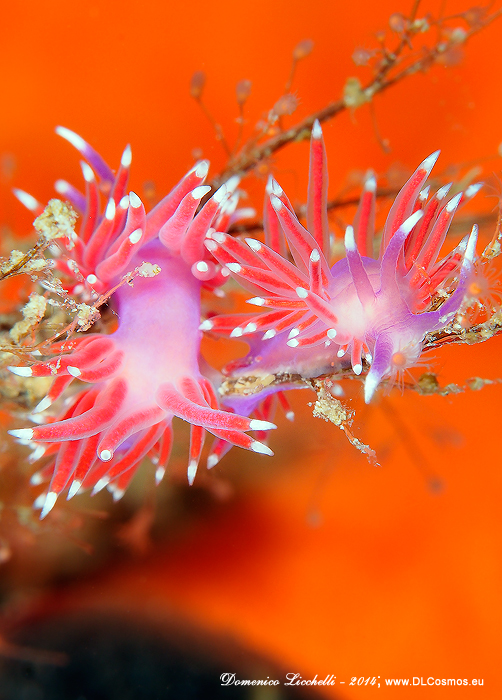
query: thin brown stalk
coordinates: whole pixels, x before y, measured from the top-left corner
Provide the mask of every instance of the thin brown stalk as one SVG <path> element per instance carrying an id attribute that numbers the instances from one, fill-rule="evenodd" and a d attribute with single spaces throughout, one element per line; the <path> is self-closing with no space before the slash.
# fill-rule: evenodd
<path id="1" fill-rule="evenodd" d="M 308 139 L 315 121 L 326 122 L 351 107 L 343 97 L 331 102 L 322 109 L 309 115 L 292 127 L 278 133 L 262 143 L 245 146 L 220 174 L 214 176 L 210 184 L 216 188 L 234 175 L 243 176 L 253 169 L 257 164 L 273 155 L 292 142 Z M 452 38 L 438 43 L 410 61 L 408 65 L 390 76 L 390 72 L 399 65 L 402 52 L 409 42 L 412 35 L 408 31 L 394 51 L 387 54 L 377 74 L 365 85 L 360 88 L 361 103 L 370 102 L 376 94 L 380 94 L 412 75 L 427 70 L 450 50 L 458 45 L 458 38 Z M 482 24 L 466 30 L 463 44 L 467 43 L 471 38 L 494 21 L 502 14 L 502 9 L 487 17 Z M 418 8 L 418 2 L 414 2 L 411 19 Z"/>

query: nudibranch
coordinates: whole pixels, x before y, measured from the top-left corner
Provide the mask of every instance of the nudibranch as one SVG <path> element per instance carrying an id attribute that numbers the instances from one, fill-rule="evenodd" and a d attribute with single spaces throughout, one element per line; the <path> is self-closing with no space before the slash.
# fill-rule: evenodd
<path id="1" fill-rule="evenodd" d="M 68 244 L 67 259 L 58 258 L 55 265 L 74 278 L 72 290 L 91 300 L 108 289 L 115 289 L 109 302 L 118 320 L 118 329 L 109 335 L 91 333 L 51 346 L 52 358 L 29 367 L 11 367 L 11 372 L 24 377 L 54 376 L 53 386 L 34 412 L 45 411 L 77 377 L 82 384 L 56 421 L 11 431 L 15 437 L 33 444 L 35 456 L 52 455 L 52 461 L 34 476 L 33 483 L 49 482 L 48 490 L 37 500 L 44 518 L 65 489 L 69 498 L 86 488 L 98 491 L 106 486 L 119 499 L 146 454 L 154 458 L 157 482 L 164 475 L 172 443 L 172 421 L 175 415 L 191 424 L 188 481 L 193 483 L 207 430 L 215 435 L 219 451 L 222 445 L 236 445 L 259 453 L 272 454 L 267 446 L 249 436 L 246 431 L 268 431 L 276 426 L 269 422 L 243 416 L 221 408 L 214 387 L 204 373 L 199 359 L 201 287 L 214 287 L 226 279 L 203 244 L 211 227 L 225 231 L 231 220 L 237 201 L 235 178 L 222 185 L 202 207 L 198 206 L 211 189 L 203 184 L 210 165 L 205 161 L 197 163 L 168 195 L 147 214 L 140 198 L 134 192 L 126 193 L 132 151 L 127 146 L 116 174 L 80 136 L 62 127 L 58 130 L 83 155 L 82 169 L 86 187 L 85 195 L 61 180 L 56 186 L 83 216 L 79 231 Z M 125 273 L 142 267 L 145 262 L 157 267 L 155 276 L 134 278 L 133 285 L 120 283 Z M 100 211 L 100 192 L 106 192 L 107 200 L 103 215 Z M 208 467 L 218 460 L 211 456 Z"/>
<path id="2" fill-rule="evenodd" d="M 434 153 L 422 162 L 398 194 L 390 210 L 383 230 L 378 254 L 375 227 L 376 180 L 372 173 L 367 176 L 353 226 L 346 227 L 344 242 L 345 256 L 330 266 L 330 236 L 327 213 L 327 177 L 326 154 L 320 125 L 317 121 L 312 129 L 306 229 L 302 226 L 283 190 L 273 178 L 268 181 L 264 215 L 265 243 L 252 239 L 238 240 L 222 232 L 215 232 L 205 242 L 207 249 L 238 281 L 255 294 L 247 303 L 270 309 L 264 313 L 214 316 L 201 323 L 201 328 L 249 340 L 249 355 L 228 368 L 227 375 L 238 377 L 296 373 L 308 377 L 349 368 L 358 376 L 368 367 L 364 385 L 365 402 L 370 402 L 383 378 L 392 377 L 415 364 L 420 356 L 425 335 L 450 324 L 462 306 L 475 255 L 477 227 L 453 250 L 440 259 L 440 253 L 456 210 L 479 190 L 480 184 L 471 185 L 466 191 L 448 199 L 450 185 L 442 187 L 431 197 L 425 183 L 440 153 Z M 224 400 L 236 410 L 250 412 L 269 393 L 278 390 L 272 386 L 256 396 L 230 396 Z"/>

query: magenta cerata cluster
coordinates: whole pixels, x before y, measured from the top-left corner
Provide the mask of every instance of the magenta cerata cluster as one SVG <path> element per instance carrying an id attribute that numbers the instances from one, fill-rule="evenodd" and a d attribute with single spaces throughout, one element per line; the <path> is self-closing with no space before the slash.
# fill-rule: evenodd
<path id="1" fill-rule="evenodd" d="M 175 416 L 191 423 L 188 480 L 193 483 L 207 431 L 215 436 L 207 462 L 211 468 L 232 445 L 272 455 L 264 441 L 273 425 L 262 408 L 275 392 L 287 412 L 286 385 L 267 387 L 251 397 L 218 398 L 219 375 L 200 358 L 201 335 L 205 330 L 248 339 L 250 354 L 231 364 L 226 373 L 232 376 L 290 373 L 310 377 L 350 367 L 357 376 L 369 367 L 364 382 L 365 401 L 370 402 L 382 378 L 390 377 L 417 363 L 425 334 L 449 325 L 463 304 L 475 254 L 477 228 L 444 258 L 438 258 L 456 209 L 477 191 L 477 185 L 449 199 L 447 186 L 430 196 L 426 181 L 439 154 L 426 158 L 401 190 L 391 208 L 378 247 L 375 232 L 375 177 L 367 176 L 354 224 L 345 230 L 345 256 L 330 266 L 332 244 L 327 215 L 327 166 L 321 128 L 317 121 L 312 130 L 306 230 L 300 223 L 285 193 L 272 177 L 268 182 L 264 213 L 265 242 L 229 235 L 228 229 L 238 216 L 237 177 L 227 181 L 208 199 L 210 188 L 204 185 L 209 165 L 205 160 L 196 164 L 164 199 L 148 213 L 136 193 L 126 191 L 132 152 L 126 147 L 116 175 L 87 143 L 66 128 L 57 131 L 81 152 L 86 194 L 61 181 L 58 188 L 81 214 L 80 229 L 58 265 L 68 278 L 74 277 L 73 290 L 91 300 L 114 288 L 109 302 L 118 320 L 118 328 L 108 335 L 90 332 L 51 347 L 51 358 L 28 367 L 10 367 L 16 375 L 55 377 L 48 395 L 35 410 L 42 413 L 77 379 L 78 387 L 60 415 L 34 427 L 10 431 L 15 436 L 34 445 L 38 454 L 52 458 L 35 476 L 35 483 L 48 482 L 48 488 L 37 501 L 44 518 L 64 490 L 70 498 L 83 490 L 107 488 L 120 499 L 142 459 L 148 455 L 156 466 L 157 482 L 164 476 L 172 444 L 172 421 Z M 247 303 L 268 309 L 259 313 L 201 317 L 201 289 L 216 290 L 231 275 L 254 294 Z M 137 276 L 132 285 L 120 283 L 125 274 L 148 263 L 154 271 L 150 276 Z M 100 195 L 107 191 L 107 203 L 101 212 Z"/>

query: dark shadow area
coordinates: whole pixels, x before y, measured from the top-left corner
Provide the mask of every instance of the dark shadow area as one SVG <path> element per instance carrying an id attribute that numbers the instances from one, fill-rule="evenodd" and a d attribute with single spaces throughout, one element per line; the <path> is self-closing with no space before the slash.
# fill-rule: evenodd
<path id="1" fill-rule="evenodd" d="M 241 648 L 232 639 L 211 637 L 177 625 L 167 631 L 150 624 L 136 623 L 110 616 L 100 616 L 93 613 L 31 621 L 8 640 L 18 649 L 20 658 L 0 658 L 0 700 L 220 700 L 314 700 L 322 697 L 316 690 L 284 687 L 285 673 L 296 669 L 279 670 L 269 662 Z M 220 676 L 224 673 L 235 673 L 238 680 L 279 679 L 278 686 L 222 686 Z"/>

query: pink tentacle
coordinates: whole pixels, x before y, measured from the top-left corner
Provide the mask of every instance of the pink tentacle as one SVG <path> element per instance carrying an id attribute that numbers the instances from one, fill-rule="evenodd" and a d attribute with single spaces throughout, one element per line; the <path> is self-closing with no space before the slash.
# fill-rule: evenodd
<path id="1" fill-rule="evenodd" d="M 399 261 L 402 256 L 404 244 L 408 236 L 423 216 L 422 210 L 417 210 L 402 223 L 394 233 L 382 257 L 380 269 L 380 291 L 385 288 L 399 294 L 399 290 L 397 284 L 396 275 L 399 265 Z"/>
<path id="2" fill-rule="evenodd" d="M 90 166 L 81 160 L 81 166 L 86 186 L 86 206 L 83 220 L 80 228 L 79 235 L 84 243 L 88 242 L 96 226 L 99 213 L 99 192 L 97 183 L 94 172 Z"/>
<path id="3" fill-rule="evenodd" d="M 48 491 L 59 495 L 65 488 L 72 477 L 78 463 L 83 447 L 83 441 L 79 440 L 76 440 L 61 444 L 57 456 L 52 479 Z"/>
<path id="4" fill-rule="evenodd" d="M 211 189 L 203 186 L 194 189 L 183 198 L 176 210 L 171 217 L 160 229 L 158 236 L 162 244 L 173 254 L 179 255 L 184 235 L 190 223 L 201 200 Z"/>
<path id="5" fill-rule="evenodd" d="M 77 414 L 75 412 L 79 406 L 82 406 L 81 414 L 93 407 L 100 392 L 100 388 L 92 388 L 77 395 L 67 408 L 67 410 L 58 418 L 58 422 L 72 417 Z M 51 419 L 50 423 L 56 422 L 56 419 Z"/>
<path id="6" fill-rule="evenodd" d="M 367 257 L 374 257 L 375 219 L 376 181 L 373 173 L 369 173 L 365 180 L 363 190 L 353 224 L 354 231 L 357 247 L 361 255 Z"/>
<path id="7" fill-rule="evenodd" d="M 54 187 L 58 194 L 65 198 L 65 200 L 69 201 L 74 209 L 81 214 L 86 210 L 86 197 L 75 187 L 66 181 L 60 179 L 55 182 Z"/>
<path id="8" fill-rule="evenodd" d="M 197 187 L 203 184 L 208 172 L 209 166 L 208 161 L 200 161 L 188 172 L 166 197 L 165 197 L 148 213 L 146 227 L 145 241 L 148 241 L 157 236 L 160 229 L 174 214 L 180 203 L 183 198 Z"/>
<path id="9" fill-rule="evenodd" d="M 416 170 L 401 190 L 394 202 L 387 218 L 384 229 L 380 250 L 380 255 L 382 256 L 394 234 L 408 217 L 413 213 L 415 201 L 417 197 L 439 156 L 439 151 L 437 151 L 423 161 Z"/>
<path id="10" fill-rule="evenodd" d="M 249 314 L 236 314 L 232 315 L 228 315 L 214 316 L 202 322 L 198 329 L 203 331 L 230 332 L 237 326 L 243 322 L 247 322 L 250 318 Z"/>
<path id="11" fill-rule="evenodd" d="M 179 386 L 182 394 L 185 398 L 194 403 L 203 407 L 207 407 L 209 405 L 204 394 L 204 388 L 200 382 L 189 376 L 184 376 L 179 381 Z"/>
<path id="12" fill-rule="evenodd" d="M 108 489 L 112 494 L 114 502 L 116 502 L 120 500 L 129 486 L 136 473 L 136 465 L 134 465 L 128 469 L 121 474 L 112 482 L 108 485 Z"/>
<path id="13" fill-rule="evenodd" d="M 307 208 L 307 228 L 313 235 L 319 249 L 327 259 L 330 255 L 329 226 L 328 227 L 327 206 L 328 176 L 325 147 L 320 123 L 316 119 L 312 129 L 311 138 L 309 178 Z"/>
<path id="14" fill-rule="evenodd" d="M 304 309 L 303 310 L 291 312 L 281 320 L 275 322 L 274 327 L 266 331 L 262 338 L 264 340 L 270 339 L 274 337 L 279 333 L 292 327 L 300 323 L 308 311 Z"/>
<path id="15" fill-rule="evenodd" d="M 239 337 L 245 335 L 254 333 L 258 330 L 266 330 L 272 328 L 276 328 L 277 324 L 287 318 L 290 319 L 292 315 L 287 311 L 274 311 L 246 318 L 245 322 L 235 327 L 231 332 L 230 337 Z"/>
<path id="16" fill-rule="evenodd" d="M 210 240 L 206 242 L 206 246 L 212 253 L 215 249 L 218 254 L 218 259 L 222 264 L 233 263 L 238 263 L 260 268 L 267 269 L 264 261 L 249 246 L 239 239 L 218 231 L 212 231 Z M 217 244 L 216 249 L 211 243 L 212 241 Z"/>
<path id="17" fill-rule="evenodd" d="M 302 299 L 310 310 L 320 319 L 329 326 L 335 326 L 338 322 L 338 318 L 334 313 L 331 305 L 319 296 L 311 291 L 298 286 L 296 291 L 297 295 Z"/>
<path id="18" fill-rule="evenodd" d="M 434 291 L 448 276 L 458 274 L 461 267 L 467 245 L 468 237 L 465 237 L 456 248 L 449 253 L 444 259 L 436 263 L 431 272 L 430 283 Z"/>
<path id="19" fill-rule="evenodd" d="M 246 431 L 253 428 L 254 421 L 246 417 L 215 409 L 201 407 L 192 401 L 187 399 L 170 384 L 166 383 L 161 385 L 157 393 L 157 402 L 159 406 L 190 423 L 201 426 L 207 429 L 224 429 L 242 431 Z"/>
<path id="20" fill-rule="evenodd" d="M 292 288 L 290 284 L 279 279 L 277 275 L 264 269 L 242 265 L 238 263 L 227 263 L 226 266 L 234 275 L 238 275 L 241 278 L 252 283 L 254 287 L 268 291 L 284 297 L 292 296 L 294 299 L 294 287 Z"/>
<path id="21" fill-rule="evenodd" d="M 323 296 L 323 287 L 322 274 L 319 249 L 314 249 L 310 255 L 309 262 L 309 281 L 310 291 L 319 296 Z M 296 286 L 305 286 L 304 284 Z"/>
<path id="22" fill-rule="evenodd" d="M 277 214 L 270 201 L 270 195 L 272 192 L 272 178 L 270 177 L 266 187 L 267 194 L 264 205 L 263 216 L 263 223 L 265 235 L 265 242 L 270 248 L 284 257 L 287 255 L 285 240 Z"/>
<path id="23" fill-rule="evenodd" d="M 114 200 L 116 205 L 118 206 L 120 201 L 125 194 L 129 177 L 130 168 L 132 156 L 130 146 L 127 145 L 122 155 L 119 169 L 117 174 L 114 179 L 113 187 L 110 195 Z"/>
<path id="24" fill-rule="evenodd" d="M 100 337 L 96 334 L 87 335 L 79 336 L 57 342 L 50 345 L 50 353 L 54 355 L 60 353 L 73 351 L 76 347 L 80 348 L 87 344 L 94 338 Z"/>
<path id="25" fill-rule="evenodd" d="M 129 238 L 130 234 L 139 229 L 143 232 L 143 237 L 146 229 L 146 214 L 144 205 L 139 196 L 131 191 L 128 196 L 128 203 L 126 220 L 122 231 L 116 240 L 112 241 L 107 252 L 107 257 L 114 255 L 120 248 L 123 242 Z"/>
<path id="26" fill-rule="evenodd" d="M 123 240 L 117 252 L 101 261 L 96 268 L 96 275 L 103 283 L 107 283 L 124 272 L 135 254 L 140 248 L 142 243 L 143 233 L 142 229 L 138 228 L 130 233 L 127 238 Z"/>
<path id="27" fill-rule="evenodd" d="M 304 308 L 304 304 L 301 300 L 287 299 L 279 299 L 272 297 L 255 297 L 247 300 L 247 303 L 255 306 L 271 308 L 272 309 L 283 309 L 294 310 Z"/>
<path id="28" fill-rule="evenodd" d="M 189 264 L 193 264 L 202 259 L 205 253 L 204 242 L 210 227 L 213 222 L 218 216 L 231 190 L 230 191 L 224 183 L 205 204 L 190 224 L 187 230 L 181 246 L 181 257 Z"/>
<path id="29" fill-rule="evenodd" d="M 288 340 L 287 344 L 291 347 L 308 347 L 322 344 L 328 342 L 329 340 L 327 336 L 326 329 L 323 330 L 315 334 L 303 337 L 296 337 L 292 339 Z"/>
<path id="30" fill-rule="evenodd" d="M 273 194 L 270 198 L 271 203 L 278 217 L 285 235 L 288 241 L 295 263 L 300 271 L 307 273 L 310 255 L 313 249 L 318 247 L 316 241 L 304 228 L 297 219 L 295 215 L 284 203 L 282 199 Z"/>
<path id="31" fill-rule="evenodd" d="M 234 193 L 225 201 L 218 216 L 217 217 L 214 223 L 214 228 L 218 231 L 227 231 L 230 226 L 232 221 L 234 218 L 238 203 L 239 197 L 238 193 Z"/>
<path id="32" fill-rule="evenodd" d="M 219 402 L 213 387 L 210 381 L 204 377 L 202 377 L 199 382 L 199 385 L 202 391 L 205 400 L 210 407 L 215 409 L 219 409 Z"/>
<path id="33" fill-rule="evenodd" d="M 44 206 L 30 194 L 25 191 L 18 188 L 13 188 L 12 192 L 19 202 L 24 206 L 37 217 L 44 211 Z"/>
<path id="34" fill-rule="evenodd" d="M 91 165 L 100 178 L 109 183 L 113 183 L 115 179 L 114 173 L 96 151 L 76 133 L 64 127 L 58 126 L 55 130 L 57 134 L 69 142 Z"/>
<path id="35" fill-rule="evenodd" d="M 312 325 L 318 321 L 317 317 L 313 314 L 309 313 L 307 317 L 302 321 L 294 326 L 291 330 L 289 334 L 288 339 L 292 339 L 300 335 L 307 329 Z"/>
<path id="36" fill-rule="evenodd" d="M 142 436 L 124 456 L 110 466 L 106 463 L 101 463 L 100 467 L 91 475 L 94 482 L 94 488 L 93 493 L 96 493 L 127 470 L 138 465 L 141 461 L 158 441 L 162 434 L 165 428 L 162 422 L 154 425 L 144 432 Z"/>
<path id="37" fill-rule="evenodd" d="M 97 448 L 99 459 L 106 462 L 110 461 L 113 457 L 114 453 L 120 446 L 120 445 L 132 435 L 144 429 L 157 424 L 165 418 L 166 414 L 163 410 L 156 406 L 153 406 L 130 413 L 112 424 L 109 429 L 101 433 L 101 439 Z"/>
<path id="38" fill-rule="evenodd" d="M 187 475 L 189 484 L 192 485 L 194 481 L 204 444 L 206 432 L 204 428 L 200 426 L 192 425 L 190 433 L 189 464 L 187 470 Z"/>
<path id="39" fill-rule="evenodd" d="M 404 249 L 405 253 L 405 267 L 408 272 L 417 259 L 422 249 L 423 245 L 433 226 L 442 200 L 446 197 L 448 192 L 451 187 L 451 183 L 438 190 L 425 207 L 423 217 L 419 224 L 406 241 Z"/>
<path id="40" fill-rule="evenodd" d="M 292 409 L 291 405 L 284 392 L 281 391 L 276 394 L 279 402 L 283 409 L 286 417 L 289 421 L 293 421 L 295 416 L 294 412 Z"/>
<path id="41" fill-rule="evenodd" d="M 345 242 L 346 256 L 350 272 L 353 280 L 357 295 L 363 307 L 369 306 L 375 302 L 376 296 L 364 266 L 363 261 L 357 247 L 352 227 L 348 226 L 345 235 Z"/>
<path id="42" fill-rule="evenodd" d="M 223 438 L 216 438 L 211 445 L 210 452 L 207 459 L 207 469 L 211 469 L 222 459 L 224 455 L 228 453 L 233 446 L 232 443 Z"/>
<path id="43" fill-rule="evenodd" d="M 96 450 L 100 437 L 99 433 L 82 441 L 82 450 L 79 456 L 75 470 L 73 473 L 73 480 L 68 491 L 68 500 L 75 495 L 83 488 L 83 483 L 91 472 L 94 466 L 98 461 Z"/>
<path id="44" fill-rule="evenodd" d="M 109 379 L 121 370 L 125 359 L 125 353 L 121 350 L 115 350 L 108 358 L 91 368 L 86 370 L 81 371 L 74 367 L 67 370 L 82 382 L 97 383 Z"/>
<path id="45" fill-rule="evenodd" d="M 166 427 L 160 438 L 158 447 L 159 451 L 155 475 L 156 483 L 159 484 L 165 473 L 167 465 L 169 461 L 173 443 L 173 432 L 169 423 Z"/>
<path id="46" fill-rule="evenodd" d="M 261 442 L 242 432 L 229 430 L 221 430 L 210 428 L 209 431 L 219 439 L 236 446 L 262 454 L 273 455 L 273 451 Z M 214 445 L 211 450 L 211 454 L 214 454 Z M 209 466 L 209 457 L 208 460 L 208 469 L 215 465 Z"/>
<path id="47" fill-rule="evenodd" d="M 362 368 L 362 361 L 361 357 L 363 344 L 362 340 L 358 338 L 354 338 L 352 341 L 351 358 L 351 365 L 354 372 L 357 375 L 361 374 Z"/>
<path id="48" fill-rule="evenodd" d="M 54 471 L 54 461 L 51 460 L 38 471 L 32 475 L 30 481 L 31 485 L 36 486 L 48 481 L 52 478 Z M 61 446 L 60 442 L 49 445 L 44 445 L 45 450 L 41 456 L 46 457 L 57 453 Z"/>
<path id="49" fill-rule="evenodd" d="M 127 387 L 125 380 L 118 378 L 110 383 L 98 396 L 93 407 L 80 416 L 60 421 L 56 423 L 43 426 L 37 426 L 32 429 L 32 439 L 36 441 L 65 441 L 89 437 L 101 431 L 110 425 L 114 418 L 118 415 L 126 397 Z"/>
<path id="50" fill-rule="evenodd" d="M 437 258 L 450 226 L 455 212 L 458 207 L 462 195 L 461 193 L 450 200 L 446 206 L 441 210 L 425 244 L 416 261 L 417 265 L 428 271 L 435 262 Z M 409 283 L 414 287 L 414 277 Z"/>
<path id="51" fill-rule="evenodd" d="M 84 368 L 97 363 L 114 347 L 114 342 L 110 337 L 94 336 L 91 342 L 81 345 L 76 352 L 64 355 L 44 363 L 40 363 L 32 366 L 30 376 L 38 377 L 56 375 L 68 374 L 68 367 L 77 368 Z"/>
<path id="52" fill-rule="evenodd" d="M 68 497 L 69 498 L 77 492 L 81 482 L 76 481 L 78 472 L 85 468 L 87 455 L 87 444 L 88 440 L 84 439 L 52 444 L 50 448 L 57 447 L 57 455 L 56 462 L 53 466 L 51 482 L 41 514 L 41 519 L 45 517 L 55 503 L 58 496 L 64 489 L 73 476 L 73 482 Z M 90 391 L 85 393 L 81 399 L 74 404 L 71 415 L 75 417 L 81 415 L 93 405 L 98 391 Z M 53 451 L 49 448 L 46 453 Z"/>
<path id="53" fill-rule="evenodd" d="M 62 376 L 56 377 L 46 397 L 40 401 L 33 411 L 33 413 L 38 413 L 46 409 L 59 398 L 68 386 L 69 386 L 74 379 L 71 375 L 69 376 Z"/>
<path id="54" fill-rule="evenodd" d="M 117 208 L 114 199 L 109 199 L 106 207 L 104 216 L 99 224 L 92 234 L 88 242 L 83 261 L 84 265 L 89 269 L 95 269 L 99 261 L 104 259 L 106 251 L 114 233 L 117 212 Z"/>
<path id="55" fill-rule="evenodd" d="M 64 443 L 60 443 L 54 467 L 51 481 L 48 492 L 59 495 L 64 489 L 71 478 L 78 464 L 80 455 L 83 449 L 84 442 L 81 440 L 72 440 Z M 71 416 L 75 418 L 83 414 L 93 406 L 95 398 L 94 392 L 86 392 L 78 403 L 74 404 Z"/>
<path id="56" fill-rule="evenodd" d="M 296 266 L 293 265 L 287 260 L 271 249 L 254 239 L 245 239 L 248 245 L 259 257 L 262 263 L 272 272 L 289 285 L 294 287 L 308 284 L 307 276 L 301 273 Z"/>

